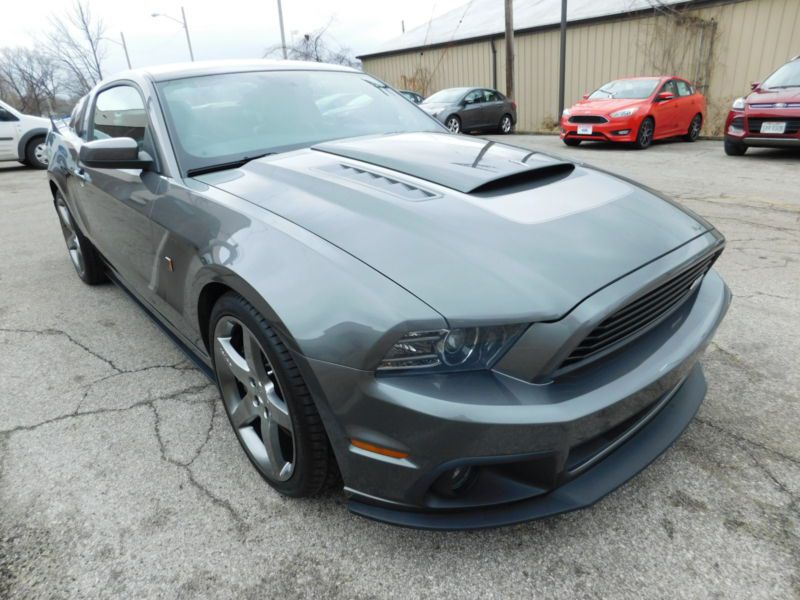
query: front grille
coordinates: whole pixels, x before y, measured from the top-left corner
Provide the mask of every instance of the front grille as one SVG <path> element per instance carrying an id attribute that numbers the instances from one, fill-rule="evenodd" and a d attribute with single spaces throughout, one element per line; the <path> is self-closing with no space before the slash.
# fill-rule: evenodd
<path id="1" fill-rule="evenodd" d="M 694 282 L 705 275 L 719 254 L 716 253 L 688 267 L 664 283 L 621 308 L 603 321 L 583 340 L 561 364 L 561 368 L 583 361 L 629 341 L 654 325 L 680 305 L 690 295 Z"/>
<path id="2" fill-rule="evenodd" d="M 795 108 L 800 108 L 800 102 L 791 102 L 789 103 L 772 103 L 750 104 L 750 107 L 754 109 L 772 109 Z"/>
<path id="3" fill-rule="evenodd" d="M 604 123 L 608 122 L 608 119 L 602 116 L 588 115 L 577 115 L 569 117 L 569 123 L 595 124 L 600 123 Z"/>
<path id="4" fill-rule="evenodd" d="M 761 132 L 761 127 L 764 122 L 785 122 L 786 126 L 784 134 L 787 135 L 797 134 L 800 130 L 800 119 L 794 118 L 781 118 L 777 117 L 765 118 L 760 118 L 748 117 L 748 129 L 750 133 L 755 133 L 757 134 Z"/>

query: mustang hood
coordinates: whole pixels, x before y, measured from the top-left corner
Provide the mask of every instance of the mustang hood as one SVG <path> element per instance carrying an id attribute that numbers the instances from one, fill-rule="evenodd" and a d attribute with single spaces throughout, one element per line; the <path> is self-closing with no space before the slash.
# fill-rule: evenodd
<path id="1" fill-rule="evenodd" d="M 610 175 L 535 152 L 479 139 L 440 133 L 418 133 L 353 139 L 321 144 L 313 148 L 261 159 L 236 170 L 204 175 L 196 179 L 256 203 L 322 237 L 387 276 L 444 315 L 453 324 L 557 319 L 597 290 L 707 231 L 711 226 L 644 189 Z"/>

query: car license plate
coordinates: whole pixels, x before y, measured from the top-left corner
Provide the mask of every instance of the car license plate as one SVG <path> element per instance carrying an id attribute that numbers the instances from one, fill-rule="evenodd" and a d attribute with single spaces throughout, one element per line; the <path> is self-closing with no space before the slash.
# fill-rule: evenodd
<path id="1" fill-rule="evenodd" d="M 761 126 L 760 132 L 770 134 L 784 134 L 786 127 L 786 122 L 763 122 Z"/>
<path id="2" fill-rule="evenodd" d="M 591 135 L 593 131 L 593 127 L 589 125 L 579 125 L 577 131 L 578 135 Z"/>

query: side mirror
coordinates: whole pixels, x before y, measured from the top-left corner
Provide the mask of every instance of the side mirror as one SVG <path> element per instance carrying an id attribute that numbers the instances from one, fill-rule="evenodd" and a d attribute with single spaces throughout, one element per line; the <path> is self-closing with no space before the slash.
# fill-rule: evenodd
<path id="1" fill-rule="evenodd" d="M 760 82 L 754 82 L 752 83 L 751 84 L 751 90 L 755 91 L 756 89 L 760 87 Z"/>
<path id="2" fill-rule="evenodd" d="M 588 92 L 587 92 L 583 94 L 582 98 L 585 100 L 589 99 L 590 95 Z"/>
<path id="3" fill-rule="evenodd" d="M 144 151 L 139 151 L 137 142 L 133 138 L 122 137 L 120 138 L 111 138 L 91 141 L 82 145 L 79 154 L 79 160 L 85 166 L 95 168 L 118 169 L 147 169 L 152 165 L 153 161 L 152 157 Z"/>
<path id="4" fill-rule="evenodd" d="M 670 92 L 660 92 L 656 97 L 656 101 L 658 102 L 662 102 L 671 100 L 674 98 L 674 94 Z"/>

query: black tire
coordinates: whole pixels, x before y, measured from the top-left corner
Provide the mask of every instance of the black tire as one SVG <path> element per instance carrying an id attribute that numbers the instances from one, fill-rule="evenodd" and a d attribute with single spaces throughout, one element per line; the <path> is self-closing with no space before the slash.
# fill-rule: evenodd
<path id="1" fill-rule="evenodd" d="M 684 136 L 684 140 L 688 142 L 695 142 L 699 137 L 702 126 L 702 115 L 698 113 L 695 115 L 690 123 L 689 128 L 687 132 Z"/>
<path id="2" fill-rule="evenodd" d="M 654 133 L 655 123 L 652 117 L 647 117 L 641 123 L 634 146 L 639 149 L 646 149 L 652 144 Z"/>
<path id="3" fill-rule="evenodd" d="M 97 285 L 106 281 L 106 277 L 104 265 L 100 256 L 93 244 L 85 237 L 74 220 L 61 192 L 56 192 L 54 200 L 54 206 L 62 229 L 62 233 L 66 242 L 70 259 L 80 279 L 88 285 Z"/>
<path id="4" fill-rule="evenodd" d="M 731 140 L 725 139 L 724 142 L 724 150 L 726 155 L 731 156 L 741 156 L 745 154 L 748 148 L 745 144 Z"/>
<path id="5" fill-rule="evenodd" d="M 461 121 L 459 117 L 455 115 L 450 115 L 444 122 L 445 126 L 449 129 L 451 133 L 456 133 L 456 134 L 461 132 Z"/>
<path id="6" fill-rule="evenodd" d="M 562 140 L 565 145 L 572 147 L 576 147 L 580 145 L 582 141 L 583 140 L 572 138 L 565 138 Z"/>
<path id="7" fill-rule="evenodd" d="M 510 114 L 504 114 L 501 118 L 500 122 L 498 126 L 498 132 L 501 134 L 511 134 L 513 131 L 513 120 Z"/>
<path id="8" fill-rule="evenodd" d="M 290 497 L 304 497 L 319 494 L 339 479 L 339 471 L 322 422 L 313 400 L 298 368 L 285 345 L 264 317 L 246 300 L 237 293 L 227 291 L 216 303 L 211 313 L 209 327 L 209 347 L 223 402 L 231 424 L 249 460 L 267 483 L 279 492 Z M 225 365 L 217 365 L 220 355 L 215 333 L 219 323 L 232 318 L 240 322 L 256 340 L 266 359 L 265 363 L 271 370 L 270 377 L 274 377 L 276 387 L 291 419 L 292 475 L 285 481 L 276 480 L 257 462 L 242 435 L 242 430 L 235 425 L 223 382 Z"/>
<path id="9" fill-rule="evenodd" d="M 44 148 L 45 136 L 37 136 L 28 141 L 25 150 L 25 159 L 24 164 L 36 169 L 46 169 L 48 165 L 39 148 Z"/>

